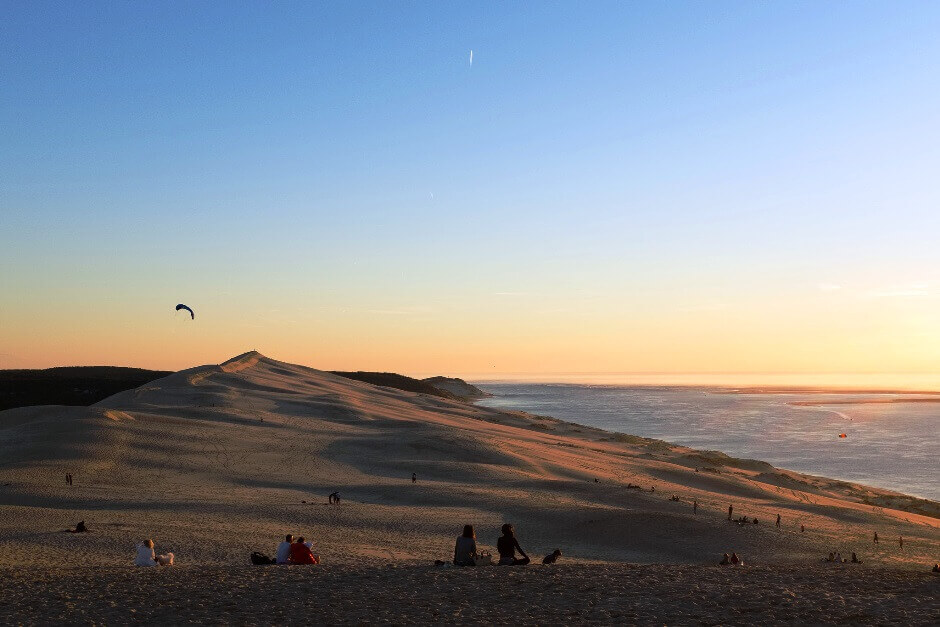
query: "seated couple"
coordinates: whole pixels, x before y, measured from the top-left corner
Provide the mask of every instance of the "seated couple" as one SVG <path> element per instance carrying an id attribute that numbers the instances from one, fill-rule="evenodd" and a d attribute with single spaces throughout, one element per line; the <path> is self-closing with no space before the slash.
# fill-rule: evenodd
<path id="1" fill-rule="evenodd" d="M 319 556 L 312 554 L 312 543 L 306 542 L 304 537 L 299 537 L 296 542 L 291 534 L 287 534 L 284 541 L 279 544 L 277 548 L 275 560 L 277 564 L 320 564 Z"/>
<path id="2" fill-rule="evenodd" d="M 497 542 L 497 550 L 500 556 L 498 564 L 503 565 L 525 565 L 530 563 L 530 559 L 521 548 L 514 534 L 514 528 L 512 524 L 507 523 L 502 526 L 502 535 Z M 475 566 L 481 555 L 477 550 L 475 533 L 472 525 L 466 525 L 462 534 L 456 541 L 453 563 L 458 566 Z M 547 557 L 544 563 L 554 563 L 561 552 L 556 549 L 554 553 Z M 516 558 L 516 550 L 520 554 L 520 558 Z"/>

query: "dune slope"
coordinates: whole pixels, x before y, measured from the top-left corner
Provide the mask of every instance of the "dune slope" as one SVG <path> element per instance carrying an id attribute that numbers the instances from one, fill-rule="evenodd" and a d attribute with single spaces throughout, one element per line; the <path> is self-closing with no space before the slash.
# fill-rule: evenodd
<path id="1" fill-rule="evenodd" d="M 861 486 L 778 470 L 768 466 L 521 413 L 507 413 L 440 398 L 381 387 L 281 362 L 250 352 L 222 364 L 183 370 L 87 407 L 28 407 L 0 413 L 0 566 L 61 566 L 64 555 L 72 563 L 104 566 L 129 564 L 135 542 L 152 536 L 159 550 L 175 551 L 180 564 L 244 564 L 253 549 L 270 553 L 283 533 L 302 534 L 313 540 L 325 563 L 425 563 L 451 557 L 454 538 L 465 523 L 475 524 L 480 544 L 493 550 L 501 522 L 515 522 L 522 546 L 536 558 L 560 546 L 567 560 L 708 564 L 732 549 L 757 564 L 808 563 L 833 550 L 857 551 L 869 566 L 921 569 L 940 553 L 938 504 Z M 729 503 L 736 514 L 759 518 L 761 524 L 741 526 L 726 521 Z M 61 532 L 84 518 L 92 533 L 74 535 Z M 327 494 L 339 490 L 343 504 L 327 505 Z M 74 476 L 74 486 L 64 484 L 67 471 Z M 782 514 L 782 528 L 773 525 L 777 513 Z"/>

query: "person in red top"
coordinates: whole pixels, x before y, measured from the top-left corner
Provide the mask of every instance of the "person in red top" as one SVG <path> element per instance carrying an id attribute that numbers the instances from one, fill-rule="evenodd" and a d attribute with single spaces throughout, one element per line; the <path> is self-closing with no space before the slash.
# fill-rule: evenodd
<path id="1" fill-rule="evenodd" d="M 313 554 L 310 547 L 306 544 L 304 538 L 300 537 L 297 541 L 290 546 L 290 551 L 288 561 L 289 564 L 319 564 L 319 557 Z"/>

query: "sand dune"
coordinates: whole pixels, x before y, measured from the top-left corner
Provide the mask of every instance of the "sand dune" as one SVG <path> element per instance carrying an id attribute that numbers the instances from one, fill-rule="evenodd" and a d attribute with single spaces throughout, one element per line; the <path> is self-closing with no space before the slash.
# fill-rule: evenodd
<path id="1" fill-rule="evenodd" d="M 31 407 L 0 412 L 0 567 L 127 566 L 136 541 L 152 536 L 159 550 L 174 551 L 181 566 L 242 566 L 253 549 L 271 553 L 278 538 L 288 532 L 308 536 L 326 565 L 422 565 L 451 556 L 454 538 L 465 523 L 475 524 L 480 544 L 493 550 L 501 522 L 515 522 L 522 546 L 535 557 L 562 547 L 565 563 L 619 562 L 713 564 L 722 552 L 735 550 L 754 565 L 812 565 L 830 551 L 859 552 L 869 567 L 923 570 L 940 556 L 939 505 L 881 490 L 778 470 L 771 467 L 517 412 L 502 412 L 449 400 L 378 387 L 304 367 L 287 364 L 250 352 L 219 365 L 185 370 L 109 398 L 91 407 Z M 757 517 L 761 524 L 742 527 L 725 521 L 729 502 L 737 515 Z M 84 519 L 93 532 L 69 535 L 60 531 Z M 338 489 L 343 505 L 327 506 L 327 495 Z M 64 473 L 72 472 L 75 485 L 66 487 Z M 777 512 L 783 516 L 783 529 L 773 527 Z M 876 530 L 882 543 L 871 543 Z"/>

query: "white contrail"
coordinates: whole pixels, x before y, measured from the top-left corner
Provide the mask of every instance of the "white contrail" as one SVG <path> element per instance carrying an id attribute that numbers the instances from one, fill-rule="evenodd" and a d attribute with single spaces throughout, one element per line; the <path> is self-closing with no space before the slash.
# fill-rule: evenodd
<path id="1" fill-rule="evenodd" d="M 472 69 L 473 57 L 473 51 L 471 48 L 469 58 L 469 65 Z"/>

